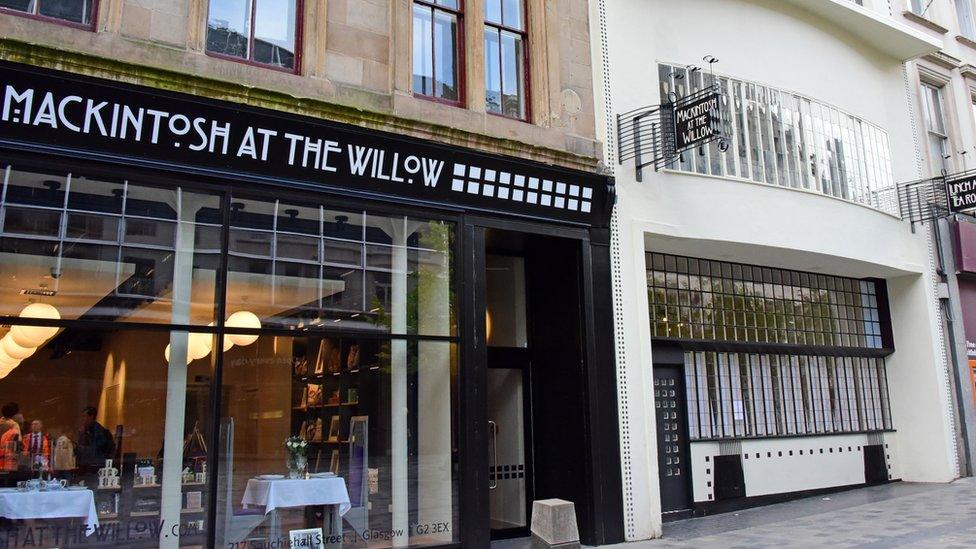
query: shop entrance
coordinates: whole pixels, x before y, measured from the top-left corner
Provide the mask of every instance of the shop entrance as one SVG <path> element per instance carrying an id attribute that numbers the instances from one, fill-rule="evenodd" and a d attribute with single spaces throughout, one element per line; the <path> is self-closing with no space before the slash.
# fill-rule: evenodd
<path id="1" fill-rule="evenodd" d="M 575 502 L 578 516 L 584 517 L 587 507 L 586 394 L 582 302 L 582 240 L 553 235 L 489 228 L 480 230 L 484 240 L 476 249 L 485 253 L 476 259 L 478 273 L 485 277 L 473 287 L 484 297 L 475 301 L 484 327 L 484 347 L 476 352 L 485 362 L 485 433 L 481 451 L 487 451 L 488 476 L 483 483 L 487 494 L 486 516 L 491 539 L 528 536 L 533 500 L 559 498 Z"/>

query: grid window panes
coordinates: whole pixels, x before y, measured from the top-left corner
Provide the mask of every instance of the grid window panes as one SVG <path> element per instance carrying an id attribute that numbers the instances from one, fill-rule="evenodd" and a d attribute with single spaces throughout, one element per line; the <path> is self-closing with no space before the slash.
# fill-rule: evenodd
<path id="1" fill-rule="evenodd" d="M 948 170 L 949 143 L 946 126 L 941 88 L 928 83 L 922 83 L 922 91 L 925 113 L 926 132 L 930 159 L 930 166 L 934 175 L 938 175 L 944 170 Z"/>
<path id="2" fill-rule="evenodd" d="M 0 201 L 0 277 L 9 283 L 0 288 L 0 314 L 17 315 L 33 296 L 57 307 L 61 318 L 111 321 L 206 325 L 214 320 L 215 281 L 220 252 L 220 196 L 177 188 L 153 186 L 134 181 L 94 178 L 82 173 L 26 170 L 4 165 Z"/>
<path id="3" fill-rule="evenodd" d="M 27 14 L 51 18 L 81 25 L 92 25 L 95 6 L 94 0 L 0 0 L 0 8 L 8 9 Z"/>
<path id="4" fill-rule="evenodd" d="M 461 78 L 459 62 L 461 56 L 462 0 L 414 0 L 413 5 L 413 92 L 419 95 L 454 104 L 461 104 Z"/>
<path id="5" fill-rule="evenodd" d="M 667 102 L 671 92 L 681 98 L 716 83 L 721 91 L 724 123 L 731 137 L 728 150 L 722 153 L 717 142 L 704 145 L 701 155 L 694 151 L 681 155 L 670 167 L 683 171 L 727 177 L 736 177 L 786 187 L 808 190 L 863 204 L 894 214 L 898 213 L 897 194 L 891 169 L 891 160 L 887 133 L 877 126 L 826 104 L 786 91 L 754 83 L 661 63 L 659 70 L 661 102 Z"/>
<path id="6" fill-rule="evenodd" d="M 291 71 L 297 71 L 296 56 L 298 49 L 298 17 L 301 0 L 210 0 L 206 48 L 208 52 L 240 59 Z"/>
<path id="7" fill-rule="evenodd" d="M 527 29 L 525 18 L 525 8 L 523 0 L 485 0 L 485 60 L 486 82 L 486 109 L 490 112 L 514 118 L 523 119 L 527 116 L 526 76 L 527 72 Z"/>
<path id="8" fill-rule="evenodd" d="M 685 374 L 690 438 L 694 440 L 806 435 L 889 430 L 892 426 L 884 359 L 871 358 L 715 352 L 685 352 Z"/>
<path id="9" fill-rule="evenodd" d="M 655 253 L 647 253 L 647 282 L 653 337 L 659 338 L 862 348 L 882 349 L 881 324 L 876 283 L 870 281 Z"/>
<path id="10" fill-rule="evenodd" d="M 320 327 L 377 331 L 385 333 L 447 336 L 456 335 L 455 300 L 452 288 L 452 269 L 453 223 L 333 208 L 329 206 L 235 196 L 231 205 L 227 286 L 229 311 L 244 309 L 254 312 L 265 326 L 297 327 Z"/>

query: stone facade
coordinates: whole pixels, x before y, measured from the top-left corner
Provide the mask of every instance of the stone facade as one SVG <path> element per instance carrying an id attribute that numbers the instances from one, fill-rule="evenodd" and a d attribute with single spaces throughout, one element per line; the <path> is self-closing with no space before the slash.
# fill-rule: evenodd
<path id="1" fill-rule="evenodd" d="M 597 167 L 600 151 L 595 134 L 587 0 L 528 0 L 531 121 L 523 122 L 485 113 L 484 105 L 483 0 L 465 0 L 464 108 L 437 103 L 414 96 L 411 90 L 411 0 L 299 0 L 303 18 L 300 70 L 295 74 L 211 56 L 204 51 L 209 0 L 98 0 L 94 31 L 0 11 L 0 59 L 31 64 L 344 122 L 558 165 L 592 171 Z"/>

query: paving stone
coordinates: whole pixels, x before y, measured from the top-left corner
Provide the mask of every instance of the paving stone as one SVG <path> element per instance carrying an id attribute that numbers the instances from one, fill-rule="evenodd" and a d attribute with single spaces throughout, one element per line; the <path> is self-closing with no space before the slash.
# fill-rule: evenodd
<path id="1" fill-rule="evenodd" d="M 700 548 L 757 547 L 848 547 L 871 548 L 907 547 L 916 548 L 976 547 L 976 479 L 968 478 L 945 484 L 895 483 L 832 494 L 829 500 L 817 497 L 741 511 L 734 513 L 691 519 L 664 524 L 664 539 L 610 546 L 621 549 Z M 505 549 L 520 546 L 505 544 Z"/>

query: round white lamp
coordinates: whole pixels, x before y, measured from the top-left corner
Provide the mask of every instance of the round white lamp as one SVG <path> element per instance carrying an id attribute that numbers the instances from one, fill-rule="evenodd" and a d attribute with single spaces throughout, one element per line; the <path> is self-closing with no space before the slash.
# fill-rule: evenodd
<path id="1" fill-rule="evenodd" d="M 17 360 L 22 360 L 31 356 L 35 351 L 37 347 L 25 347 L 18 344 L 14 341 L 10 334 L 9 334 L 0 341 L 0 347 L 8 357 Z"/>
<path id="2" fill-rule="evenodd" d="M 187 341 L 187 349 L 188 361 L 196 360 L 204 357 L 210 354 L 212 345 L 212 335 L 205 333 L 189 333 Z"/>
<path id="3" fill-rule="evenodd" d="M 0 370 L 8 369 L 12 369 L 16 367 L 20 364 L 21 360 L 15 359 L 7 355 L 5 351 L 0 348 Z"/>
<path id="4" fill-rule="evenodd" d="M 227 320 L 225 324 L 226 328 L 238 328 L 261 329 L 261 324 L 260 319 L 253 313 L 248 311 L 239 311 L 232 314 Z M 226 336 L 234 345 L 246 346 L 255 342 L 259 337 L 258 335 L 240 334 L 229 334 Z"/>
<path id="5" fill-rule="evenodd" d="M 10 331 L 11 338 L 19 345 L 26 348 L 37 347 L 57 333 L 57 327 L 13 325 Z M 44 303 L 33 303 L 26 306 L 19 315 L 22 318 L 30 318 L 52 320 L 60 320 L 60 314 L 54 306 Z"/>
<path id="6" fill-rule="evenodd" d="M 223 341 L 222 350 L 225 352 L 232 348 L 234 346 L 234 342 L 230 340 L 230 338 L 225 336 Z M 208 346 L 212 348 L 212 339 L 208 339 Z M 214 323 L 212 322 L 208 324 L 208 327 L 213 327 Z"/>

